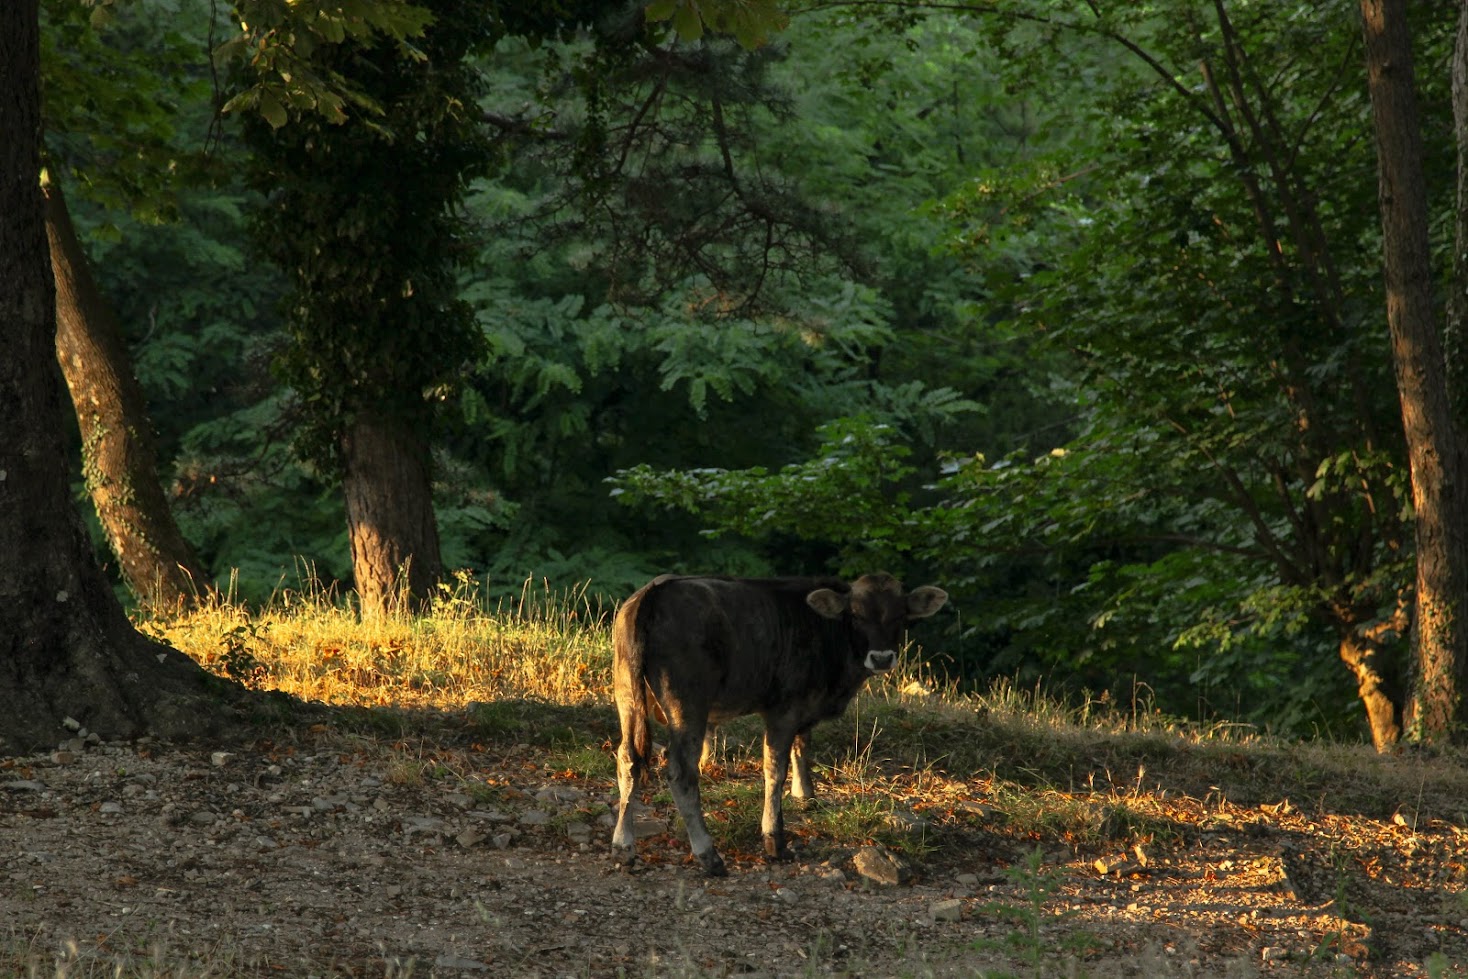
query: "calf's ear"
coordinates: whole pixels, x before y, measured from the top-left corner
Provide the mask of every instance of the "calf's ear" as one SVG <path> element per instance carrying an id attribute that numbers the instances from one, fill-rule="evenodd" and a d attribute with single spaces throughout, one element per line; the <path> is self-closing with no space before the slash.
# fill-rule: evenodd
<path id="1" fill-rule="evenodd" d="M 819 614 L 824 617 L 834 619 L 838 618 L 845 612 L 849 605 L 849 595 L 842 595 L 830 589 L 822 589 L 813 590 L 806 597 L 807 604 Z"/>
<path id="2" fill-rule="evenodd" d="M 948 596 L 944 590 L 935 586 L 922 586 L 913 590 L 907 597 L 907 614 L 909 618 L 916 619 L 928 617 L 935 613 L 946 603 Z"/>

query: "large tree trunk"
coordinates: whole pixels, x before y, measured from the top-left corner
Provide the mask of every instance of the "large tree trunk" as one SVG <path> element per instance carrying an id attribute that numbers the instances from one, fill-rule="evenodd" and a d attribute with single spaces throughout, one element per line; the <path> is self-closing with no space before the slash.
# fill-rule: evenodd
<path id="1" fill-rule="evenodd" d="M 1451 66 L 1451 86 L 1457 166 L 1455 222 L 1455 247 L 1444 337 L 1444 351 L 1454 414 L 1461 431 L 1468 431 L 1468 0 L 1461 0 L 1458 26 Z"/>
<path id="2" fill-rule="evenodd" d="M 400 611 L 418 612 L 427 608 L 442 573 L 442 561 L 434 511 L 426 445 L 402 424 L 365 413 L 357 417 L 343 439 L 343 484 L 355 582 L 364 619 Z"/>
<path id="3" fill-rule="evenodd" d="M 1464 487 L 1465 462 L 1452 411 L 1433 297 L 1422 139 L 1417 112 L 1405 0 L 1362 0 L 1368 81 L 1378 152 L 1388 322 L 1409 459 L 1415 515 L 1416 561 L 1413 683 L 1405 718 L 1405 734 L 1417 740 L 1439 740 L 1450 736 L 1461 717 L 1464 671 L 1468 664 L 1468 543 L 1468 487 Z"/>
<path id="4" fill-rule="evenodd" d="M 174 610 L 192 605 L 211 585 L 173 518 L 157 472 L 157 455 L 142 389 L 134 375 L 116 317 L 98 289 L 72 223 L 60 185 L 53 177 L 45 181 L 46 224 L 57 297 L 57 355 L 70 391 L 82 438 L 84 475 L 96 512 L 124 577 L 136 598 L 146 606 Z"/>
<path id="5" fill-rule="evenodd" d="M 54 744 L 67 735 L 61 723 L 67 715 L 105 736 L 127 736 L 146 731 L 173 737 L 215 728 L 225 713 L 205 700 L 206 674 L 183 654 L 146 640 L 132 628 L 97 565 L 69 492 L 62 381 L 55 354 L 55 303 L 40 182 L 39 33 L 38 0 L 6 0 L 0 4 L 0 260 L 0 402 L 6 419 L 0 426 L 0 753 Z"/>

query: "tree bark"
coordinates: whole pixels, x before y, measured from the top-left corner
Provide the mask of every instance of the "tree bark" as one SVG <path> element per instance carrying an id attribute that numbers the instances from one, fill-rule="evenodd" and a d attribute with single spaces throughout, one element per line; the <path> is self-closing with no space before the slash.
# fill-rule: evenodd
<path id="1" fill-rule="evenodd" d="M 126 582 L 139 602 L 159 610 L 176 610 L 192 606 L 211 584 L 175 522 L 158 475 L 156 450 L 143 392 L 134 374 L 115 315 L 98 288 L 74 229 L 60 184 L 53 177 L 42 182 L 46 205 L 46 225 L 57 298 L 57 356 L 63 371 L 82 436 L 84 477 L 96 512 Z"/>
<path id="2" fill-rule="evenodd" d="M 1390 625 L 1375 632 L 1355 628 L 1349 623 L 1343 623 L 1338 649 L 1340 657 L 1356 678 L 1358 695 L 1365 709 L 1373 744 L 1379 752 L 1389 752 L 1399 742 L 1402 732 L 1403 696 L 1393 655 L 1380 634 L 1392 631 Z"/>
<path id="3" fill-rule="evenodd" d="M 364 619 L 404 611 L 418 613 L 430 606 L 434 590 L 442 575 L 441 551 L 433 508 L 427 445 L 403 424 L 364 412 L 353 421 L 343 439 L 343 482 L 354 578 Z"/>
<path id="4" fill-rule="evenodd" d="M 1415 740 L 1436 741 L 1450 737 L 1461 720 L 1463 672 L 1468 663 L 1468 623 L 1463 616 L 1468 598 L 1468 562 L 1463 449 L 1456 433 L 1433 297 L 1421 131 L 1417 112 L 1405 0 L 1362 0 L 1366 61 L 1378 156 L 1388 324 L 1409 459 L 1415 517 L 1416 563 L 1414 628 L 1412 641 L 1414 677 L 1404 720 L 1405 735 Z"/>
<path id="5" fill-rule="evenodd" d="M 80 518 L 71 502 L 65 449 L 62 381 L 55 353 L 55 295 L 50 269 L 40 177 L 39 0 L 8 0 L 0 5 L 0 190 L 0 402 L 6 417 L 0 428 L 0 752 L 9 753 L 55 743 L 67 735 L 61 723 L 67 715 L 107 737 L 126 737 L 147 731 L 169 737 L 211 732 L 228 715 L 207 699 L 207 675 L 183 654 L 145 639 L 132 628 L 95 561 Z M 220 681 L 215 690 L 234 689 Z"/>
<path id="6" fill-rule="evenodd" d="M 1461 430 L 1468 425 L 1468 378 L 1465 374 L 1468 343 L 1468 0 L 1460 0 L 1459 20 L 1451 66 L 1451 86 L 1457 167 L 1455 222 L 1455 247 L 1444 337 L 1444 353 L 1447 360 L 1447 374 L 1455 419 Z"/>

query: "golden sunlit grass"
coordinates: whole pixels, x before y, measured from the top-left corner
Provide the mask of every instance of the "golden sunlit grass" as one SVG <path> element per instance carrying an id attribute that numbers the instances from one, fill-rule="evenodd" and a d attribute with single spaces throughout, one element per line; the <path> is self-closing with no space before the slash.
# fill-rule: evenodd
<path id="1" fill-rule="evenodd" d="M 343 706 L 461 709 L 470 702 L 529 698 L 572 706 L 605 701 L 610 687 L 610 613 L 581 591 L 558 594 L 527 582 L 516 598 L 487 610 L 474 581 L 460 578 L 455 587 L 445 588 L 429 616 L 390 615 L 361 622 L 354 610 L 318 591 L 284 595 L 257 612 L 221 599 L 182 617 L 146 623 L 145 630 L 183 651 L 210 670 L 261 689 L 277 689 L 304 700 Z"/>

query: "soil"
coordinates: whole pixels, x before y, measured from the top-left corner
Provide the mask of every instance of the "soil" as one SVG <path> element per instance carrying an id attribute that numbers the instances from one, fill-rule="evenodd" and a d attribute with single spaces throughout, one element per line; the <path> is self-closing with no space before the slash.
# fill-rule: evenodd
<path id="1" fill-rule="evenodd" d="M 859 840 L 840 846 L 808 827 L 806 813 L 786 806 L 798 853 L 788 864 L 760 861 L 758 831 L 733 831 L 727 879 L 706 879 L 689 857 L 670 804 L 653 794 L 634 871 L 615 865 L 608 846 L 614 785 L 605 764 L 569 767 L 543 745 L 366 736 L 319 723 L 267 740 L 221 745 L 102 741 L 79 730 L 55 751 L 0 760 L 0 955 L 0 970 L 62 975 L 138 974 L 326 976 L 866 976 L 1086 975 L 1197 976 L 1310 975 L 1468 975 L 1468 832 L 1456 822 L 1302 812 L 1289 802 L 1248 807 L 1184 797 L 1156 802 L 1151 824 L 1090 843 L 1067 842 L 1064 832 L 1015 832 L 1004 800 L 981 779 L 906 798 L 896 782 L 893 809 L 923 843 L 899 855 Z M 714 776 L 758 786 L 759 773 L 747 766 Z M 1117 806 L 1108 818 L 1137 821 L 1145 806 Z M 828 806 L 843 806 L 841 785 L 822 785 Z"/>

